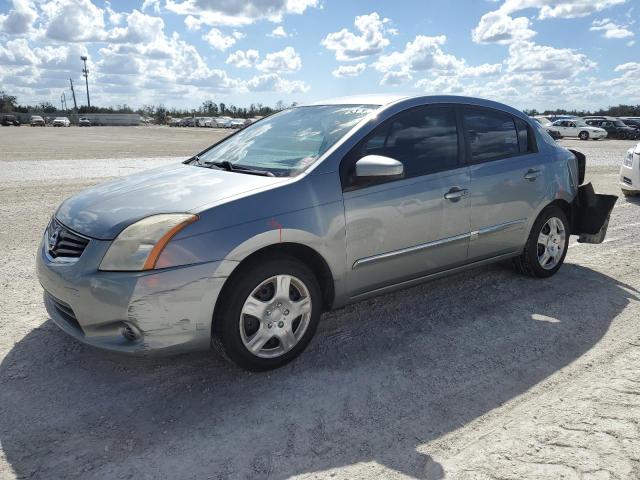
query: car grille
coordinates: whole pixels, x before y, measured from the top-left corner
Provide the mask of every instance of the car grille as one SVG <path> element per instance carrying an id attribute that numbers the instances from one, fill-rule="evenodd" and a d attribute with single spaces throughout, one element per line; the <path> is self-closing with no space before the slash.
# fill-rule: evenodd
<path id="1" fill-rule="evenodd" d="M 44 293 L 48 298 L 52 305 L 60 316 L 64 319 L 67 324 L 73 328 L 81 333 L 84 333 L 76 317 L 74 312 L 71 307 L 67 304 L 57 299 L 47 292 Z"/>
<path id="2" fill-rule="evenodd" d="M 623 177 L 623 182 L 628 185 L 632 186 L 632 180 L 627 177 Z"/>
<path id="3" fill-rule="evenodd" d="M 72 259 L 80 257 L 89 243 L 89 239 L 73 232 L 64 226 L 53 217 L 47 228 L 46 235 L 47 249 L 48 253 L 53 259 L 64 258 Z"/>

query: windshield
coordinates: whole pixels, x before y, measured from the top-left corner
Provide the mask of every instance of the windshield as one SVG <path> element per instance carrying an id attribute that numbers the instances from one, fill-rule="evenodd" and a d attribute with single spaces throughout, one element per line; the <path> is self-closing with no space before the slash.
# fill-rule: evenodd
<path id="1" fill-rule="evenodd" d="M 376 105 L 327 105 L 321 106 L 297 107 L 277 113 L 245 128 L 199 156 L 195 164 L 209 164 L 229 162 L 233 167 L 254 169 L 269 172 L 277 176 L 293 176 L 305 170 L 369 113 L 377 109 Z"/>

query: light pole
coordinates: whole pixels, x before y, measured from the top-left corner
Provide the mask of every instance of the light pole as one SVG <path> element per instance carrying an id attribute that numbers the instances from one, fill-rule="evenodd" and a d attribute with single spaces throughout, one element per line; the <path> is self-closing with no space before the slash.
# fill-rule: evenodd
<path id="1" fill-rule="evenodd" d="M 88 82 L 88 74 L 89 72 L 86 66 L 86 62 L 88 58 L 88 57 L 83 55 L 83 56 L 79 57 L 83 60 L 84 64 L 84 67 L 82 71 L 85 78 L 87 97 L 87 102 L 89 109 L 90 107 L 90 100 Z"/>

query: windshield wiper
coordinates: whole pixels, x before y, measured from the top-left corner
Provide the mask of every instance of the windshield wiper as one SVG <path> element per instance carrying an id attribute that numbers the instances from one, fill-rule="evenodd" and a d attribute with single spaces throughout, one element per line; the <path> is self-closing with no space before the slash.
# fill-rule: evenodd
<path id="1" fill-rule="evenodd" d="M 254 169 L 249 167 L 241 166 L 234 166 L 230 161 L 224 160 L 226 161 L 214 162 L 205 162 L 204 165 L 207 166 L 211 166 L 231 172 L 236 172 L 255 175 L 274 177 L 275 175 L 271 172 L 263 170 Z"/>

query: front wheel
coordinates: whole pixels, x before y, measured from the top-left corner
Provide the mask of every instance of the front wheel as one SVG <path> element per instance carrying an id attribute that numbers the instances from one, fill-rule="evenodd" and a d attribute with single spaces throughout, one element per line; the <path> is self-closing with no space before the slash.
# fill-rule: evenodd
<path id="1" fill-rule="evenodd" d="M 520 256 L 514 259 L 515 268 L 521 273 L 538 278 L 546 278 L 555 274 L 563 264 L 568 248 L 570 230 L 566 215 L 563 210 L 554 204 L 545 208 L 535 221 L 524 249 Z"/>
<path id="2" fill-rule="evenodd" d="M 223 354 L 240 367 L 253 371 L 263 371 L 281 367 L 302 353 L 315 333 L 320 318 L 322 298 L 320 287 L 314 274 L 306 265 L 293 258 L 283 256 L 247 266 L 235 274 L 225 292 L 226 297 L 221 301 L 214 319 L 214 345 L 221 347 Z"/>
<path id="3" fill-rule="evenodd" d="M 587 131 L 583 131 L 579 133 L 579 139 L 582 140 L 588 140 L 589 138 L 589 133 Z"/>

